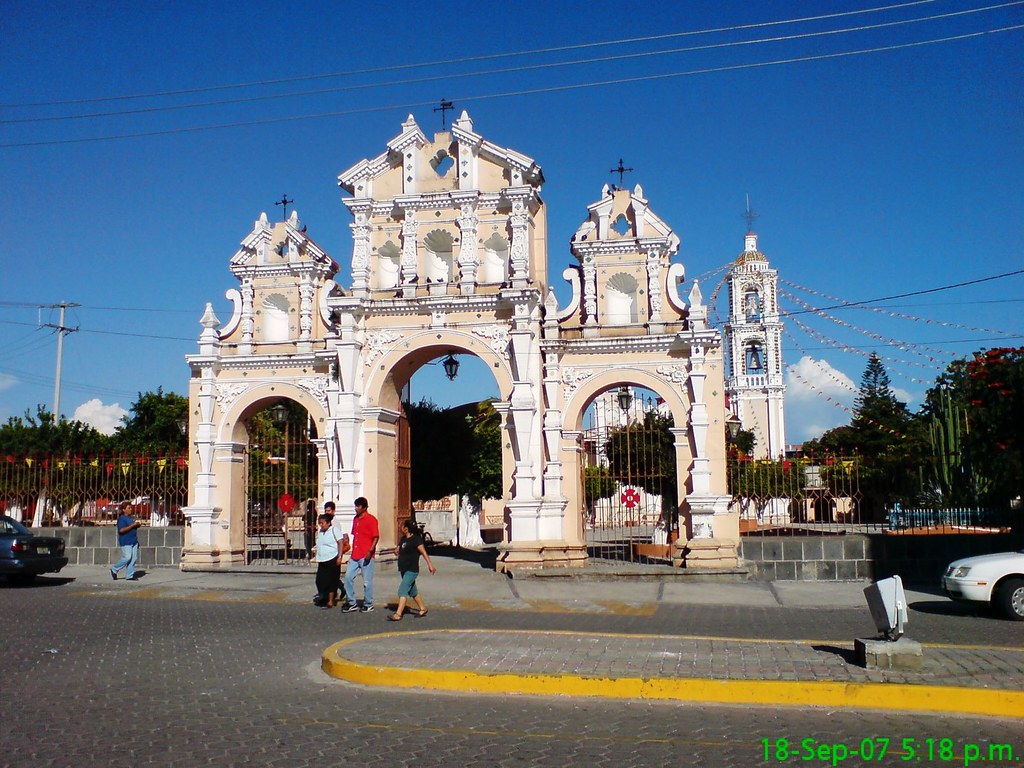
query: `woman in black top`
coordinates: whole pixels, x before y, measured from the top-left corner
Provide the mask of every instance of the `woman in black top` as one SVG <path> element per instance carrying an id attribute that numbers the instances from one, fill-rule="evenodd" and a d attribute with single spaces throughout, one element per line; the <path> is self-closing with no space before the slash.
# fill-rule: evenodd
<path id="1" fill-rule="evenodd" d="M 431 574 L 436 572 L 427 552 L 414 520 L 410 518 L 403 522 L 403 536 L 395 550 L 398 566 L 402 579 L 398 592 L 399 598 L 398 605 L 395 613 L 388 616 L 388 621 L 399 621 L 402 617 L 409 597 L 414 601 L 418 609 L 414 616 L 423 617 L 427 614 L 427 609 L 419 596 L 416 581 L 419 570 L 419 557 L 423 556 Z"/>

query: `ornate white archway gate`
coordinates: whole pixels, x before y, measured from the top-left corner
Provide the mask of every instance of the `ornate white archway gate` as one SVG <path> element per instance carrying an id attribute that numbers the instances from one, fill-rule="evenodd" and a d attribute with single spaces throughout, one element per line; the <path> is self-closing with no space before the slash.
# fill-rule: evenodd
<path id="1" fill-rule="evenodd" d="M 509 569 L 581 564 L 587 556 L 580 525 L 585 512 L 580 477 L 580 429 L 586 406 L 606 390 L 635 384 L 656 392 L 674 417 L 678 496 L 686 528 L 676 548 L 676 562 L 692 566 L 736 564 L 738 523 L 727 510 L 722 342 L 719 332 L 709 327 L 699 288 L 694 282 L 684 303 L 677 291 L 684 269 L 671 261 L 679 239 L 651 210 L 640 186 L 630 190 L 605 187 L 571 242 L 577 264 L 563 272 L 573 287 L 573 300 L 562 310 L 547 282 L 546 209 L 540 194 L 544 174 L 531 158 L 483 139 L 465 113 L 450 128 L 427 139 L 411 116 L 381 154 L 358 163 L 338 177 L 353 218 L 352 286 L 344 290 L 333 280 L 339 268 L 307 235 L 296 214 L 272 226 L 263 214 L 230 263 L 240 286 L 227 292 L 235 311 L 223 326 L 208 306 L 197 353 L 190 356 L 191 443 L 189 524 L 182 567 L 230 566 L 242 562 L 240 457 L 245 447 L 244 417 L 284 397 L 299 402 L 315 419 L 322 481 L 320 501 L 336 500 L 340 524 L 346 526 L 354 498 L 368 496 L 382 524 L 382 548 L 394 542 L 397 430 L 401 391 L 418 367 L 446 353 L 472 354 L 484 361 L 496 380 L 506 438 L 503 442 L 505 541 L 501 562 Z"/>

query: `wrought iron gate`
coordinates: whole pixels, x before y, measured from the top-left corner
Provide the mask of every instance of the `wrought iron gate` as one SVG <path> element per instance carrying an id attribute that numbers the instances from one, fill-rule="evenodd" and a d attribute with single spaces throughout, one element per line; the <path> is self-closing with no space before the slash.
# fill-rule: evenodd
<path id="1" fill-rule="evenodd" d="M 308 562 L 313 544 L 316 521 L 316 502 L 318 486 L 316 448 L 310 441 L 311 436 L 306 411 L 290 403 L 285 407 L 286 414 L 279 411 L 271 417 L 272 408 L 254 415 L 247 424 L 250 442 L 245 458 L 246 511 L 245 522 L 246 564 L 287 564 Z"/>
<path id="2" fill-rule="evenodd" d="M 671 559 L 671 544 L 678 531 L 674 438 L 670 430 L 673 419 L 659 407 L 659 401 L 650 391 L 624 387 L 601 394 L 586 412 L 583 435 L 582 485 L 584 489 L 584 536 L 591 558 L 636 562 L 664 562 Z"/>
<path id="3" fill-rule="evenodd" d="M 411 489 L 411 481 L 412 461 L 410 427 L 404 408 L 400 414 L 397 424 L 396 480 L 395 506 L 394 510 L 396 539 L 401 536 L 402 524 L 410 515 L 412 506 Z"/>

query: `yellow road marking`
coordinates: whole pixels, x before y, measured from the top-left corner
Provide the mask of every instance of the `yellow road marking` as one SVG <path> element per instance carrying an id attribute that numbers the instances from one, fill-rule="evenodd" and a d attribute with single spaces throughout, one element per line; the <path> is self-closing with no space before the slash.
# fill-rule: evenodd
<path id="1" fill-rule="evenodd" d="M 571 674 L 487 674 L 467 670 L 415 669 L 363 664 L 346 659 L 342 654 L 345 647 L 372 638 L 363 636 L 341 641 L 329 647 L 322 655 L 321 668 L 331 677 L 362 685 L 483 693 L 579 696 L 604 698 L 671 700 L 695 703 L 740 704 L 770 706 L 810 706 L 929 712 L 1024 718 L 1024 692 L 1010 690 L 867 682 L 726 680 L 698 678 L 589 677 Z M 580 635 L 572 632 L 545 632 L 549 634 Z M 441 630 L 455 634 L 474 630 Z M 583 633 L 593 635 L 611 633 Z"/>

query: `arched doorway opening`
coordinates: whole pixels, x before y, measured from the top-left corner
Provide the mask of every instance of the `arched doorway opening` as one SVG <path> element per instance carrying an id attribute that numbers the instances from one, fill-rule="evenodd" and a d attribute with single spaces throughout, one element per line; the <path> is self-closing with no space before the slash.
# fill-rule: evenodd
<path id="1" fill-rule="evenodd" d="M 367 486 L 380 523 L 384 547 L 412 511 L 436 542 L 468 543 L 460 524 L 460 512 L 471 506 L 477 529 L 488 520 L 481 517 L 482 507 L 490 511 L 493 527 L 503 530 L 504 504 L 514 463 L 501 440 L 504 418 L 493 405 L 500 400 L 500 384 L 494 370 L 495 360 L 451 344 L 435 343 L 417 349 L 415 344 L 381 370 L 380 386 L 371 381 L 371 397 L 380 407 L 368 411 L 377 421 L 368 425 Z M 488 495 L 496 497 L 481 504 L 481 488 L 495 486 Z M 488 455 L 480 461 L 483 444 L 489 445 Z M 478 536 L 469 543 L 479 543 Z"/>
<path id="2" fill-rule="evenodd" d="M 636 562 L 671 562 L 671 546 L 679 532 L 676 449 L 672 414 L 660 397 L 653 391 L 640 386 L 620 385 L 600 391 L 584 410 L 581 437 L 581 483 L 583 491 L 583 536 L 590 558 Z"/>
<path id="3" fill-rule="evenodd" d="M 265 405 L 242 422 L 249 441 L 244 453 L 245 523 L 245 564 L 250 565 L 304 563 L 309 560 L 313 542 L 320 477 L 316 443 L 317 434 L 314 421 L 303 406 L 292 400 L 283 399 Z"/>

